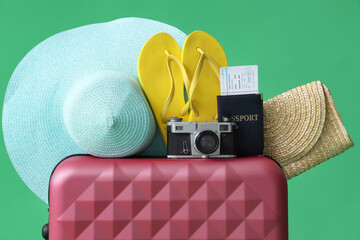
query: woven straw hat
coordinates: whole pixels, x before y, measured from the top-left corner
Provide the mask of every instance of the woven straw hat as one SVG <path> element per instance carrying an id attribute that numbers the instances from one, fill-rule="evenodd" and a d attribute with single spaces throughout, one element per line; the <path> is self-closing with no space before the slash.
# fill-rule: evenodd
<path id="1" fill-rule="evenodd" d="M 90 25 L 66 31 L 55 35 L 42 42 L 28 53 L 16 68 L 9 82 L 3 107 L 3 130 L 6 147 L 12 163 L 23 180 L 33 192 L 47 203 L 48 186 L 50 175 L 55 166 L 63 159 L 71 155 L 86 153 L 101 157 L 121 157 L 137 154 L 151 156 L 163 156 L 166 152 L 166 147 L 157 128 L 150 108 L 138 83 L 137 60 L 142 47 L 148 39 L 160 32 L 167 32 L 182 45 L 186 37 L 184 33 L 174 27 L 155 21 L 137 18 L 125 18 L 110 22 Z"/>
<path id="2" fill-rule="evenodd" d="M 347 133 L 335 106 L 329 90 L 319 80 L 293 89 L 264 102 L 264 139 L 265 155 L 270 157 L 277 161 L 282 167 L 289 179 L 302 173 L 332 157 L 341 153 L 353 146 L 353 142 Z"/>

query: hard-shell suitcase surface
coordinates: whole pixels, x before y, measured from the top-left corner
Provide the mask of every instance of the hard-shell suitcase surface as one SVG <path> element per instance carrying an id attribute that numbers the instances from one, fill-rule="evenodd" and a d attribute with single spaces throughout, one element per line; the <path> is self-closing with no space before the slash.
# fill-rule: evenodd
<path id="1" fill-rule="evenodd" d="M 87 156 L 72 156 L 59 164 L 53 172 L 50 183 L 49 204 L 49 240 L 56 240 L 166 240 L 192 239 L 196 240 L 221 239 L 237 240 L 252 239 L 282 240 L 288 238 L 287 211 L 287 185 L 285 176 L 279 166 L 268 158 L 258 157 L 231 159 L 104 159 Z"/>

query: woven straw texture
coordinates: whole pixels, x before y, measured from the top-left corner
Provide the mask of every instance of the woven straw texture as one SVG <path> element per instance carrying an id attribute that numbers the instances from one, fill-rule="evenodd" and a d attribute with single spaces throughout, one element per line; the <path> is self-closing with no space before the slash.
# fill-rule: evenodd
<path id="1" fill-rule="evenodd" d="M 160 32 L 167 32 L 177 40 L 178 44 L 182 45 L 186 37 L 184 33 L 171 26 L 151 20 L 135 18 L 125 18 L 110 22 L 90 25 L 66 31 L 55 35 L 42 42 L 28 53 L 19 64 L 10 79 L 5 98 L 3 112 L 3 130 L 6 147 L 12 163 L 23 180 L 33 192 L 47 203 L 49 177 L 54 167 L 64 158 L 71 155 L 89 153 L 100 156 L 125 156 L 133 154 L 152 156 L 165 156 L 166 148 L 159 132 L 156 128 L 151 111 L 138 85 L 137 60 L 142 47 L 149 38 Z M 102 76 L 107 82 L 99 81 Z M 156 130 L 154 141 L 151 141 Z"/>
<path id="2" fill-rule="evenodd" d="M 331 95 L 329 91 L 319 80 L 293 89 L 264 102 L 264 131 L 265 155 L 270 157 L 277 161 L 282 167 L 288 179 L 298 175 L 323 162 L 328 159 L 341 153 L 353 146 L 353 142 L 347 133 L 335 106 Z"/>

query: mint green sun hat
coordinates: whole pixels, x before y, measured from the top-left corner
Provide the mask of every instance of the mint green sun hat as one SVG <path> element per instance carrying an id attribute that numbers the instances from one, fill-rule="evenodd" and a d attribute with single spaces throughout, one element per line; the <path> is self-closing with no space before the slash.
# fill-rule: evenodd
<path id="1" fill-rule="evenodd" d="M 166 148 L 155 122 L 151 110 L 138 82 L 137 65 L 138 57 L 143 45 L 154 35 L 160 32 L 166 32 L 173 36 L 181 47 L 187 36 L 181 31 L 164 23 L 151 20 L 138 18 L 123 18 L 111 22 L 88 25 L 59 33 L 43 41 L 30 51 L 17 66 L 8 84 L 3 109 L 3 131 L 5 143 L 9 156 L 16 170 L 22 179 L 33 192 L 44 201 L 48 202 L 48 185 L 51 174 L 56 165 L 66 157 L 77 154 L 89 154 L 100 157 L 153 156 L 166 156 Z"/>

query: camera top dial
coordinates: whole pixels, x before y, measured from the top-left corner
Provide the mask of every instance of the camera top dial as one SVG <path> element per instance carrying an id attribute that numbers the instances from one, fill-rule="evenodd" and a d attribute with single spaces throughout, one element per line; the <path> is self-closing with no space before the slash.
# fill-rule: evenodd
<path id="1" fill-rule="evenodd" d="M 182 122 L 182 118 L 181 118 L 174 116 L 175 117 L 168 118 L 168 122 Z"/>

